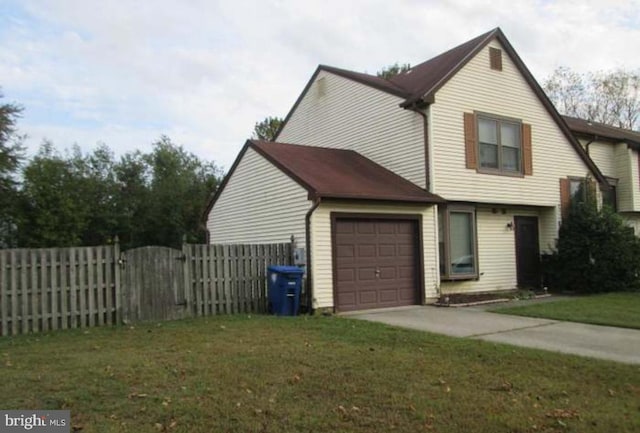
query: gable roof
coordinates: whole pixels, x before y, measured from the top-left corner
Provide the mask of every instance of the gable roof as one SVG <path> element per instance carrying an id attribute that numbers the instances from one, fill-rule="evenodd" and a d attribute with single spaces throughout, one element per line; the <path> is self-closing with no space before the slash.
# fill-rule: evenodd
<path id="1" fill-rule="evenodd" d="M 375 76 L 322 65 L 318 67 L 282 123 L 276 134 L 276 140 L 295 111 L 319 73 L 323 70 L 402 98 L 404 102 L 400 103 L 400 107 L 407 108 L 434 103 L 436 92 L 492 40 L 496 39 L 510 57 L 514 64 L 566 138 L 601 185 L 605 188 L 609 186 L 605 177 L 577 140 L 574 135 L 510 43 L 499 27 L 466 42 L 410 69 L 388 80 Z"/>
<path id="2" fill-rule="evenodd" d="M 427 102 L 433 102 L 435 92 L 494 37 L 503 35 L 500 29 L 496 28 L 447 51 L 410 69 L 391 78 L 392 83 L 406 90 L 410 95 L 401 106 L 408 106 L 422 99 Z"/>
<path id="3" fill-rule="evenodd" d="M 446 202 L 441 197 L 426 191 L 409 181 L 354 151 L 256 140 L 248 140 L 228 173 L 210 201 L 203 215 L 204 221 L 249 147 L 253 149 L 288 176 L 308 191 L 310 198 L 386 201 L 429 204 Z"/>
<path id="4" fill-rule="evenodd" d="M 614 142 L 624 142 L 636 150 L 640 150 L 640 132 L 608 125 L 601 123 L 564 115 L 563 118 L 571 130 L 575 135 L 600 140 Z"/>

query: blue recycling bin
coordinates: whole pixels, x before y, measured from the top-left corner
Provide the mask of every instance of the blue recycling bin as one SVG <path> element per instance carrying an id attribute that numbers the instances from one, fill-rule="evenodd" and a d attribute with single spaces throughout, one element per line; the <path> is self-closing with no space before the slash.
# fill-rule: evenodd
<path id="1" fill-rule="evenodd" d="M 294 266 L 270 266 L 267 268 L 268 288 L 268 294 L 269 312 L 279 316 L 294 316 L 298 314 L 300 303 L 300 298 L 302 279 L 304 272 L 301 268 Z"/>

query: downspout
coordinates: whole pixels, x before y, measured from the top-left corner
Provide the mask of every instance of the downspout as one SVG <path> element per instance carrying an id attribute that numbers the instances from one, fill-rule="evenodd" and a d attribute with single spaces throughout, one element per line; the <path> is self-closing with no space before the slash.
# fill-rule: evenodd
<path id="1" fill-rule="evenodd" d="M 589 147 L 593 142 L 598 140 L 598 136 L 596 135 L 594 135 L 594 137 L 588 141 L 585 145 L 585 152 L 586 152 L 588 156 L 590 156 L 589 151 Z"/>
<path id="2" fill-rule="evenodd" d="M 313 304 L 312 281 L 311 252 L 311 235 L 310 231 L 311 225 L 311 217 L 314 211 L 317 209 L 321 202 L 321 197 L 316 197 L 312 205 L 305 215 L 305 226 L 306 260 L 307 286 L 307 302 L 309 313 L 313 313 Z"/>
<path id="3" fill-rule="evenodd" d="M 418 101 L 405 108 L 416 113 L 420 115 L 423 119 L 423 137 L 424 141 L 425 161 L 425 172 L 426 176 L 425 183 L 425 189 L 427 192 L 431 192 L 430 171 L 429 134 L 428 136 L 428 116 L 422 110 L 428 106 L 427 104 L 421 101 Z"/>
<path id="4" fill-rule="evenodd" d="M 405 108 L 419 114 L 423 119 L 424 148 L 425 154 L 425 189 L 427 192 L 431 192 L 430 172 L 430 158 L 428 125 L 428 116 L 423 110 L 429 106 L 425 101 L 420 100 L 413 103 L 409 106 Z M 434 269 L 434 278 L 436 286 L 434 288 L 439 299 L 441 296 L 440 277 L 438 269 Z M 435 248 L 435 258 L 439 253 L 437 238 L 438 240 L 438 229 L 437 212 L 434 215 L 434 239 L 436 239 Z"/>

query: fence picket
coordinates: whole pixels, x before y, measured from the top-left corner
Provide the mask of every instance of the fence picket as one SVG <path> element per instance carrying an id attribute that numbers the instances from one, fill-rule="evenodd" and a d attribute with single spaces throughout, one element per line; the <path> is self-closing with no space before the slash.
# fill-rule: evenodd
<path id="1" fill-rule="evenodd" d="M 78 287 L 80 298 L 80 313 L 79 317 L 80 321 L 80 327 L 83 328 L 87 326 L 87 292 L 86 269 L 86 265 L 87 261 L 85 251 L 86 253 L 86 248 L 78 248 L 78 274 L 79 276 Z"/>
<path id="2" fill-rule="evenodd" d="M 68 329 L 68 314 L 69 294 L 67 277 L 68 273 L 68 249 L 59 249 L 59 275 L 60 273 L 59 284 L 60 290 L 59 294 L 60 306 L 60 324 L 62 329 Z"/>
<path id="3" fill-rule="evenodd" d="M 114 263 L 113 256 L 113 248 L 109 246 L 105 248 L 105 257 L 104 261 L 105 277 L 105 305 L 106 315 L 105 319 L 107 325 L 113 325 L 113 296 L 115 288 L 113 285 L 113 267 Z"/>
<path id="4" fill-rule="evenodd" d="M 29 329 L 29 307 L 28 300 L 29 302 L 28 294 L 29 296 L 28 283 L 28 250 L 22 250 L 20 257 L 20 285 L 21 321 L 21 333 L 28 333 Z"/>
<path id="5" fill-rule="evenodd" d="M 211 315 L 216 315 L 216 308 L 218 308 L 218 301 L 216 297 L 216 281 L 217 277 L 216 272 L 216 249 L 211 245 L 206 245 L 205 247 L 209 253 L 209 279 L 210 277 L 209 286 L 209 299 L 211 299 Z"/>
<path id="6" fill-rule="evenodd" d="M 51 321 L 50 326 L 52 330 L 58 329 L 58 270 L 58 266 L 57 251 L 59 250 L 53 249 L 49 249 L 50 261 L 51 295 L 51 300 L 50 315 Z"/>
<path id="7" fill-rule="evenodd" d="M 77 292 L 78 288 L 77 283 L 77 263 L 76 258 L 77 248 L 70 248 L 68 258 L 69 256 L 69 292 L 70 304 L 69 308 L 70 318 L 70 327 L 75 329 L 78 325 L 78 315 Z"/>
<path id="8" fill-rule="evenodd" d="M 7 325 L 8 327 L 8 308 L 7 310 L 8 295 L 7 286 L 8 288 L 7 267 L 7 251 L 0 251 L 0 311 L 1 319 L 0 336 L 9 335 Z"/>

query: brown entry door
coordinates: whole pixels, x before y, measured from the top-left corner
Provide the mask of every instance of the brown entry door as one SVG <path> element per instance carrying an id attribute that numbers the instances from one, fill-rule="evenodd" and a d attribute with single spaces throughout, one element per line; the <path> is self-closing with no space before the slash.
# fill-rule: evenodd
<path id="1" fill-rule="evenodd" d="M 518 287 L 522 288 L 535 289 L 540 288 L 540 261 L 539 246 L 538 223 L 537 217 L 514 216 L 515 227 L 516 249 L 517 277 Z"/>
<path id="2" fill-rule="evenodd" d="M 334 220 L 335 238 L 334 252 L 335 280 L 335 297 L 337 311 L 344 311 L 410 305 L 419 303 L 418 252 L 418 228 L 416 220 L 358 219 L 344 218 Z"/>

